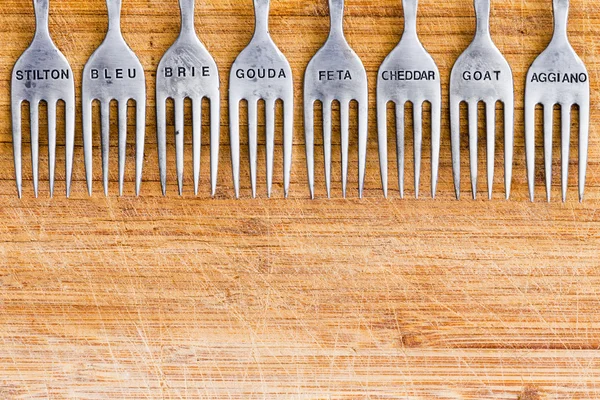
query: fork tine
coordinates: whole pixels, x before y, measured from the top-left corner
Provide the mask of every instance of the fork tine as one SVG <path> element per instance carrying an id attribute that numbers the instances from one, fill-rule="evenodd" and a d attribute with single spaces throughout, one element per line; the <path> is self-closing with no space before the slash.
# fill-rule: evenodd
<path id="1" fill-rule="evenodd" d="M 323 102 L 323 127 L 324 149 L 325 175 L 327 195 L 329 199 L 331 196 L 331 150 L 332 142 L 331 144 L 332 128 L 332 109 L 331 111 L 332 101 Z"/>
<path id="2" fill-rule="evenodd" d="M 568 187 L 569 165 L 571 132 L 571 111 L 570 106 L 562 104 L 561 107 L 561 169 L 562 199 L 563 203 L 566 202 Z"/>
<path id="3" fill-rule="evenodd" d="M 213 197 L 216 195 L 218 175 L 219 156 L 221 127 L 220 114 L 220 104 L 218 91 L 216 95 L 210 98 L 211 128 L 211 141 L 210 146 L 211 150 L 211 193 Z"/>
<path id="4" fill-rule="evenodd" d="M 30 121 L 31 143 L 31 148 L 33 172 L 33 180 L 35 197 L 38 198 L 39 176 L 39 103 L 37 100 L 31 102 L 30 107 Z"/>
<path id="5" fill-rule="evenodd" d="M 65 133 L 66 137 L 65 142 L 66 170 L 66 194 L 67 198 L 70 197 L 71 189 L 74 155 L 75 133 L 75 108 L 73 103 L 68 99 L 65 103 Z"/>
<path id="6" fill-rule="evenodd" d="M 471 180 L 473 199 L 477 199 L 478 163 L 478 103 L 475 101 L 471 101 L 468 106 L 469 132 L 470 162 Z"/>
<path id="7" fill-rule="evenodd" d="M 284 196 L 288 199 L 290 186 L 293 149 L 293 133 L 294 125 L 293 121 L 294 117 L 294 103 L 293 96 L 290 96 L 284 100 L 283 106 L 284 110 Z"/>
<path id="8" fill-rule="evenodd" d="M 533 202 L 535 198 L 535 113 L 536 103 L 526 100 L 525 105 L 525 135 L 526 157 L 527 170 L 529 191 L 530 201 Z"/>
<path id="9" fill-rule="evenodd" d="M 368 98 L 366 94 L 363 98 L 358 101 L 359 114 L 358 127 L 358 138 L 359 160 L 359 198 L 363 197 L 365 181 L 368 137 Z"/>
<path id="10" fill-rule="evenodd" d="M 431 145 L 432 159 L 432 198 L 436 198 L 439 169 L 441 141 L 441 106 L 440 101 L 436 100 L 431 102 L 431 129 L 432 141 Z"/>
<path id="11" fill-rule="evenodd" d="M 580 103 L 579 110 L 579 183 L 579 199 L 581 203 L 584 198 L 588 160 L 589 142 L 590 112 L 589 99 L 586 99 L 584 102 Z"/>
<path id="12" fill-rule="evenodd" d="M 388 142 L 387 107 L 388 101 L 384 101 L 380 94 L 377 103 L 377 113 L 378 135 L 380 169 L 382 184 L 382 188 L 384 193 L 384 197 L 388 198 Z"/>
<path id="13" fill-rule="evenodd" d="M 461 159 L 460 150 L 460 102 L 451 98 L 450 105 L 451 139 L 452 154 L 453 176 L 454 184 L 455 188 L 456 198 L 460 200 L 460 186 L 461 176 L 460 157 Z"/>
<path id="14" fill-rule="evenodd" d="M 504 103 L 504 113 L 505 147 L 505 190 L 506 200 L 510 200 L 512 181 L 513 164 L 514 152 L 514 105 L 513 101 Z"/>
<path id="15" fill-rule="evenodd" d="M 105 196 L 108 196 L 109 172 L 109 163 L 110 141 L 110 103 L 107 101 L 101 101 L 101 141 L 102 153 L 103 175 L 104 190 Z"/>
<path id="16" fill-rule="evenodd" d="M 54 190 L 56 163 L 56 101 L 52 100 L 47 100 L 48 136 L 48 145 L 49 167 L 49 185 L 50 197 L 52 198 L 54 194 Z"/>
<path id="17" fill-rule="evenodd" d="M 553 105 L 544 105 L 544 137 L 545 159 L 545 171 L 546 185 L 547 201 L 550 202 L 551 198 L 552 174 L 553 145 Z"/>
<path id="18" fill-rule="evenodd" d="M 314 191 L 314 101 L 305 99 L 304 104 L 304 120 L 305 142 L 308 180 L 311 199 L 315 198 Z"/>
<path id="19" fill-rule="evenodd" d="M 420 179 L 421 172 L 422 152 L 422 132 L 423 128 L 422 119 L 422 103 L 416 101 L 413 106 L 413 120 L 414 142 L 414 171 L 415 197 L 419 199 Z"/>
<path id="20" fill-rule="evenodd" d="M 202 98 L 192 99 L 192 115 L 193 157 L 194 190 L 194 194 L 197 196 L 199 191 L 200 171 L 201 164 L 202 128 Z"/>
<path id="21" fill-rule="evenodd" d="M 13 150 L 15 171 L 16 183 L 19 198 L 22 198 L 22 136 L 21 109 L 22 103 L 13 99 L 12 104 L 12 119 L 13 141 Z"/>
<path id="22" fill-rule="evenodd" d="M 271 197 L 273 176 L 274 156 L 275 128 L 275 100 L 267 100 L 265 103 L 265 113 L 266 135 L 266 152 L 267 174 L 267 193 L 269 198 Z"/>
<path id="23" fill-rule="evenodd" d="M 144 97 L 135 99 L 136 107 L 136 196 L 139 196 L 141 188 L 143 167 L 144 158 L 145 138 L 146 119 L 145 96 Z"/>
<path id="24" fill-rule="evenodd" d="M 342 187 L 343 197 L 346 198 L 347 190 L 348 170 L 349 136 L 349 103 L 345 101 L 340 101 L 340 116 L 341 150 L 342 176 Z"/>
<path id="25" fill-rule="evenodd" d="M 163 196 L 166 196 L 167 180 L 167 166 L 166 133 L 166 98 L 161 97 L 156 99 L 157 111 L 157 142 L 159 165 L 159 172 L 162 192 Z"/>
<path id="26" fill-rule="evenodd" d="M 230 133 L 231 160 L 234 188 L 236 198 L 239 198 L 240 194 L 240 153 L 239 122 L 239 98 L 230 98 L 229 103 Z"/>
<path id="27" fill-rule="evenodd" d="M 184 118 L 184 99 L 181 97 L 176 98 L 174 107 L 175 111 L 175 131 L 176 153 L 176 164 L 178 187 L 180 197 L 183 193 L 184 158 L 184 141 L 185 137 Z"/>
<path id="28" fill-rule="evenodd" d="M 256 199 L 257 171 L 257 132 L 258 125 L 257 118 L 258 120 L 257 109 L 257 99 L 252 99 L 248 101 L 248 123 L 249 145 L 249 153 L 250 171 L 252 191 L 252 197 Z"/>
<path id="29" fill-rule="evenodd" d="M 118 101 L 118 147 L 119 178 L 119 195 L 123 197 L 123 193 L 125 170 L 126 162 L 127 140 L 127 108 L 128 106 L 126 98 Z"/>
<path id="30" fill-rule="evenodd" d="M 400 196 L 403 200 L 404 196 L 405 186 L 404 187 L 405 165 L 405 101 L 403 100 L 396 104 L 396 138 L 397 156 L 398 178 Z"/>
<path id="31" fill-rule="evenodd" d="M 486 141 L 487 147 L 487 173 L 488 195 L 490 201 L 493 197 L 493 191 L 495 167 L 495 147 L 496 125 L 496 105 L 494 101 L 488 101 L 486 104 L 486 125 L 487 137 Z"/>
<path id="32" fill-rule="evenodd" d="M 84 161 L 86 173 L 86 179 L 88 192 L 88 196 L 92 196 L 93 176 L 93 151 L 92 128 L 92 102 L 88 100 L 84 100 L 82 108 L 83 134 L 84 157 Z"/>

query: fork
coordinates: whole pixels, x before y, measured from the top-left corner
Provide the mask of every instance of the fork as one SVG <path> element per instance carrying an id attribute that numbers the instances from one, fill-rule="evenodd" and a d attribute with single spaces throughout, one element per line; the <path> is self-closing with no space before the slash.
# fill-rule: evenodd
<path id="1" fill-rule="evenodd" d="M 323 110 L 323 125 L 325 174 L 327 194 L 331 198 L 331 169 L 332 103 L 336 101 L 340 102 L 341 138 L 342 178 L 342 188 L 344 197 L 346 197 L 348 169 L 349 134 L 349 107 L 351 101 L 357 101 L 359 118 L 358 125 L 359 181 L 359 198 L 363 196 L 367 154 L 368 126 L 368 85 L 366 71 L 359 57 L 351 48 L 345 38 L 343 28 L 344 6 L 344 0 L 329 0 L 329 4 L 331 24 L 329 36 L 323 47 L 319 50 L 309 63 L 305 73 L 304 118 L 308 174 L 311 198 L 315 198 L 314 183 L 314 106 L 317 101 L 321 102 Z"/>
<path id="2" fill-rule="evenodd" d="M 571 107 L 575 105 L 579 106 L 579 199 L 583 202 L 588 156 L 590 113 L 590 92 L 589 75 L 583 62 L 569 43 L 567 30 L 569 6 L 569 0 L 553 0 L 554 16 L 554 35 L 546 50 L 534 61 L 528 73 L 525 94 L 525 131 L 527 164 L 530 199 L 534 202 L 535 178 L 535 108 L 539 103 L 543 106 L 544 118 L 545 173 L 547 200 L 551 201 L 553 126 L 553 106 L 557 104 L 561 106 L 561 116 L 562 200 L 566 203 L 568 186 L 571 116 Z"/>
<path id="3" fill-rule="evenodd" d="M 179 193 L 181 196 L 183 189 L 184 150 L 184 102 L 186 98 L 192 99 L 193 119 L 193 161 L 195 194 L 198 194 L 200 170 L 202 115 L 202 100 L 206 97 L 211 103 L 211 189 L 213 197 L 216 192 L 220 135 L 220 108 L 219 75 L 216 63 L 205 47 L 197 37 L 194 24 L 194 10 L 195 0 L 179 0 L 181 15 L 181 32 L 177 40 L 165 54 L 158 67 L 156 83 L 157 135 L 160 176 L 163 195 L 166 195 L 166 104 L 167 99 L 173 99 L 175 104 L 175 119 L 176 161 Z"/>
<path id="4" fill-rule="evenodd" d="M 243 100 L 247 101 L 248 109 L 249 153 L 252 196 L 256 198 L 257 160 L 257 107 L 260 100 L 265 100 L 266 128 L 267 188 L 267 195 L 271 197 L 273 174 L 275 136 L 275 107 L 278 100 L 283 101 L 284 125 L 283 129 L 284 167 L 284 194 L 287 199 L 289 192 L 292 158 L 294 112 L 293 99 L 293 80 L 291 67 L 283 54 L 278 48 L 270 36 L 268 23 L 270 4 L 270 0 L 254 0 L 255 20 L 255 31 L 250 43 L 238 56 L 232 66 L 230 75 L 229 98 L 229 112 L 232 166 L 235 194 L 239 199 L 240 191 L 240 148 L 239 125 L 239 103 Z"/>
<path id="5" fill-rule="evenodd" d="M 472 43 L 458 59 L 452 70 L 450 85 L 450 94 L 452 159 L 456 196 L 460 199 L 460 103 L 466 102 L 468 107 L 470 160 L 471 180 L 473 199 L 477 198 L 478 162 L 478 106 L 481 101 L 485 104 L 486 114 L 487 146 L 487 168 L 488 198 L 492 198 L 493 190 L 495 163 L 496 107 L 497 102 L 503 103 L 504 109 L 505 171 L 505 191 L 506 199 L 510 198 L 513 162 L 514 142 L 514 92 L 513 75 L 510 66 L 492 41 L 489 28 L 490 16 L 490 0 L 475 0 L 474 4 L 477 18 L 477 29 Z"/>
<path id="6" fill-rule="evenodd" d="M 65 102 L 66 196 L 70 196 L 73 162 L 75 114 L 75 94 L 73 73 L 67 60 L 54 44 L 50 36 L 48 23 L 49 11 L 49 0 L 33 0 L 36 18 L 36 33 L 29 47 L 16 62 L 12 74 L 11 97 L 14 160 L 17 189 L 19 198 L 22 198 L 22 142 L 21 107 L 23 102 L 28 102 L 30 106 L 30 126 L 33 181 L 35 197 L 38 198 L 39 176 L 39 104 L 44 100 L 47 104 L 49 169 L 50 194 L 52 198 L 54 191 L 56 152 L 56 112 L 57 102 L 61 100 Z"/>
<path id="7" fill-rule="evenodd" d="M 143 67 L 136 56 L 126 43 L 122 35 L 120 27 L 120 19 L 122 0 L 106 0 L 108 12 L 108 29 L 105 40 L 92 55 L 85 66 L 83 74 L 82 93 L 83 133 L 85 163 L 88 192 L 92 195 L 92 103 L 96 100 L 100 102 L 101 116 L 101 139 L 104 191 L 108 196 L 109 170 L 110 123 L 110 102 L 116 100 L 118 104 L 119 138 L 119 194 L 123 195 L 127 141 L 127 112 L 129 100 L 135 100 L 136 107 L 136 196 L 140 193 L 144 155 L 145 126 L 146 112 L 146 92 L 144 72 Z"/>
<path id="8" fill-rule="evenodd" d="M 382 183 L 385 197 L 388 195 L 388 146 L 387 107 L 390 102 L 395 103 L 396 109 L 396 115 L 398 174 L 400 195 L 404 198 L 404 113 L 405 103 L 409 102 L 413 103 L 414 137 L 415 195 L 419 198 L 422 143 L 422 105 L 426 102 L 431 103 L 431 128 L 432 136 L 431 140 L 432 174 L 432 196 L 435 198 L 438 177 L 440 150 L 441 110 L 441 84 L 439 71 L 433 59 L 425 49 L 417 37 L 417 14 L 418 0 L 403 0 L 403 6 L 405 17 L 405 26 L 401 41 L 385 60 L 380 68 L 378 80 L 377 106 L 379 135 L 379 146 Z"/>

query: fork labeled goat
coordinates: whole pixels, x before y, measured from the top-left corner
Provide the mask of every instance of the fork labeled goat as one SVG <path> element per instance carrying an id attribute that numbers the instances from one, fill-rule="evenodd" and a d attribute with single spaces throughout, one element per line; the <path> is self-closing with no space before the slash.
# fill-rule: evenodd
<path id="1" fill-rule="evenodd" d="M 554 106 L 559 105 L 561 109 L 561 159 L 562 197 L 563 202 L 567 200 L 571 133 L 571 109 L 575 106 L 579 106 L 579 199 L 583 202 L 585 187 L 588 155 L 590 116 L 590 88 L 589 75 L 583 62 L 569 43 L 567 30 L 569 6 L 569 0 L 553 0 L 554 16 L 554 32 L 552 40 L 544 52 L 534 61 L 527 75 L 525 94 L 525 132 L 527 165 L 530 199 L 534 202 L 535 182 L 535 107 L 542 104 L 544 116 L 544 158 L 547 201 L 551 200 L 553 148 L 553 120 Z"/>
<path id="2" fill-rule="evenodd" d="M 89 195 L 92 195 L 92 156 L 92 104 L 95 100 L 100 102 L 101 117 L 101 143 L 104 192 L 108 196 L 109 176 L 110 123 L 110 104 L 114 99 L 118 104 L 118 131 L 119 195 L 123 194 L 126 159 L 127 141 L 127 121 L 128 101 L 135 100 L 136 112 L 136 196 L 140 193 L 144 155 L 146 116 L 146 91 L 144 70 L 137 57 L 124 40 L 121 32 L 120 23 L 122 0 L 107 0 L 108 16 L 109 21 L 107 33 L 105 39 L 98 49 L 94 52 L 85 66 L 83 74 L 82 95 L 83 133 L 86 174 Z"/>
<path id="3" fill-rule="evenodd" d="M 179 0 L 181 15 L 181 32 L 177 40 L 164 55 L 157 70 L 156 87 L 157 133 L 160 178 L 163 194 L 166 194 L 167 177 L 166 144 L 166 103 L 168 99 L 173 99 L 175 108 L 175 126 L 176 164 L 179 193 L 181 196 L 183 189 L 184 165 L 184 103 L 187 98 L 192 101 L 193 161 L 195 194 L 198 194 L 200 171 L 202 116 L 202 102 L 204 98 L 210 100 L 211 136 L 210 142 L 211 150 L 211 192 L 215 195 L 217 182 L 220 132 L 220 110 L 219 75 L 216 63 L 196 34 L 194 24 L 194 0 Z"/>
<path id="4" fill-rule="evenodd" d="M 405 152 L 404 113 L 406 102 L 413 104 L 414 142 L 415 194 L 419 198 L 422 150 L 422 112 L 424 103 L 429 102 L 431 106 L 431 140 L 432 196 L 435 197 L 439 170 L 441 115 L 441 81 L 437 65 L 418 39 L 417 30 L 417 12 L 418 0 L 403 0 L 405 26 L 401 41 L 385 60 L 379 71 L 377 91 L 377 108 L 381 175 L 384 194 L 387 198 L 388 190 L 388 140 L 387 107 L 390 102 L 396 106 L 397 158 L 400 197 L 404 197 L 404 172 Z"/>
<path id="5" fill-rule="evenodd" d="M 512 177 L 514 142 L 514 89 L 512 69 L 493 42 L 490 33 L 490 0 L 475 0 L 474 4 L 477 18 L 477 26 L 475 36 L 471 44 L 457 60 L 452 71 L 450 85 L 450 114 L 453 170 L 456 195 L 460 199 L 461 168 L 460 159 L 461 140 L 460 123 L 460 106 L 464 101 L 468 106 L 470 167 L 473 198 L 477 197 L 478 165 L 478 107 L 480 102 L 485 103 L 486 117 L 487 167 L 488 197 L 492 199 L 495 166 L 496 120 L 496 106 L 499 101 L 504 107 L 505 173 L 505 193 L 507 200 L 510 196 Z"/>
<path id="6" fill-rule="evenodd" d="M 234 186 L 236 197 L 240 195 L 240 124 L 239 117 L 241 100 L 247 101 L 248 111 L 249 155 L 252 196 L 256 197 L 257 187 L 257 162 L 258 120 L 257 109 L 259 100 L 265 101 L 267 177 L 267 193 L 270 198 L 272 189 L 275 136 L 275 116 L 276 102 L 280 99 L 283 103 L 284 120 L 283 135 L 284 192 L 286 198 L 289 193 L 292 160 L 294 103 L 292 69 L 283 54 L 278 48 L 270 36 L 268 23 L 270 4 L 270 0 L 254 0 L 255 18 L 255 31 L 249 45 L 240 53 L 232 66 L 230 75 L 229 104 L 231 152 Z"/>
<path id="7" fill-rule="evenodd" d="M 65 107 L 66 196 L 70 195 L 73 162 L 75 115 L 75 92 L 73 72 L 67 60 L 54 44 L 50 36 L 48 23 L 49 11 L 49 0 L 33 0 L 36 18 L 36 31 L 32 43 L 15 64 L 12 74 L 11 93 L 12 121 L 15 172 L 18 195 L 22 196 L 22 122 L 21 107 L 24 102 L 29 102 L 30 114 L 31 154 L 32 158 L 34 192 L 38 197 L 39 171 L 39 107 L 41 102 L 47 102 L 50 197 L 54 192 L 56 153 L 56 125 L 57 103 L 63 100 Z"/>
<path id="8" fill-rule="evenodd" d="M 358 102 L 358 153 L 359 197 L 363 195 L 366 165 L 368 132 L 368 85 L 366 71 L 361 60 L 345 39 L 343 30 L 344 0 L 329 0 L 329 5 L 331 24 L 329 37 L 323 46 L 311 60 L 305 72 L 304 93 L 304 120 L 309 185 L 311 197 L 315 197 L 314 184 L 314 108 L 316 102 L 321 102 L 323 113 L 323 130 L 325 173 L 327 195 L 331 198 L 332 105 L 334 101 L 338 101 L 340 105 L 342 174 L 342 190 L 345 198 L 346 194 L 348 173 L 349 133 L 349 116 L 350 102 L 354 101 Z"/>

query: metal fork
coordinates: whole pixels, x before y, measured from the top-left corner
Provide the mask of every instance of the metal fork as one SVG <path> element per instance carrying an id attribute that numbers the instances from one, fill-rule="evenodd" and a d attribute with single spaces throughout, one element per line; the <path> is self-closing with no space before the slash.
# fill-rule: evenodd
<path id="1" fill-rule="evenodd" d="M 220 108 L 219 75 L 216 63 L 205 47 L 197 37 L 194 24 L 194 8 L 195 0 L 179 0 L 181 15 L 181 32 L 177 40 L 165 54 L 158 66 L 156 86 L 157 136 L 160 176 L 163 194 L 166 195 L 166 102 L 169 98 L 174 100 L 175 110 L 176 166 L 177 170 L 179 194 L 183 191 L 184 148 L 184 102 L 186 98 L 192 99 L 193 119 L 193 158 L 195 194 L 198 194 L 200 170 L 202 115 L 202 100 L 206 97 L 211 103 L 211 187 L 213 197 L 216 191 L 220 134 Z"/>
<path id="2" fill-rule="evenodd" d="M 334 101 L 340 101 L 341 136 L 342 180 L 343 195 L 346 196 L 348 169 L 349 127 L 349 106 L 351 101 L 357 101 L 359 117 L 358 127 L 359 177 L 359 195 L 362 199 L 366 166 L 368 131 L 368 85 L 366 71 L 359 57 L 351 48 L 345 38 L 343 30 L 344 0 L 329 0 L 331 25 L 329 37 L 323 46 L 316 54 L 310 62 L 305 73 L 304 114 L 308 174 L 311 197 L 314 198 L 314 104 L 318 101 L 322 103 L 323 111 L 323 125 L 325 172 L 327 195 L 331 198 L 331 145 L 332 115 L 331 106 Z"/>
<path id="3" fill-rule="evenodd" d="M 477 19 L 477 29 L 473 42 L 459 58 L 453 68 L 450 85 L 451 132 L 453 168 L 456 196 L 460 199 L 460 104 L 465 101 L 468 105 L 470 161 L 472 191 L 474 200 L 477 195 L 478 163 L 478 103 L 484 102 L 486 110 L 487 146 L 487 165 L 488 197 L 492 199 L 494 178 L 495 160 L 496 109 L 497 101 L 504 104 L 505 173 L 505 196 L 509 199 L 511 190 L 514 143 L 514 88 L 512 71 L 508 63 L 492 41 L 489 28 L 490 14 L 490 0 L 474 0 Z"/>
<path id="4" fill-rule="evenodd" d="M 284 156 L 284 192 L 287 199 L 289 192 L 292 158 L 293 134 L 293 89 L 293 80 L 291 67 L 283 54 L 278 48 L 270 36 L 268 24 L 270 0 L 254 0 L 255 20 L 255 29 L 253 37 L 249 44 L 238 56 L 232 66 L 230 77 L 229 96 L 229 110 L 232 166 L 235 194 L 239 199 L 240 151 L 239 124 L 239 102 L 246 99 L 248 106 L 249 151 L 250 171 L 253 197 L 256 197 L 257 160 L 257 108 L 259 100 L 265 100 L 266 126 L 267 190 L 270 198 L 272 188 L 275 133 L 275 108 L 277 100 L 282 100 L 284 116 L 283 138 Z"/>
<path id="5" fill-rule="evenodd" d="M 110 102 L 114 100 L 118 102 L 119 137 L 119 195 L 123 194 L 127 141 L 127 109 L 129 100 L 135 100 L 136 107 L 136 195 L 139 195 L 141 183 L 144 157 L 145 124 L 146 120 L 146 92 L 144 70 L 137 57 L 125 42 L 120 29 L 120 19 L 122 0 L 107 0 L 108 16 L 108 31 L 104 41 L 92 55 L 85 66 L 83 75 L 82 92 L 83 133 L 86 175 L 89 194 L 92 195 L 92 103 L 96 100 L 100 101 L 102 125 L 101 142 L 104 185 L 104 193 L 108 195 L 110 131 Z"/>
<path id="6" fill-rule="evenodd" d="M 405 104 L 410 101 L 413 105 L 414 140 L 415 195 L 419 198 L 422 144 L 422 107 L 425 102 L 431 103 L 431 122 L 432 194 L 435 198 L 438 177 L 440 150 L 441 108 L 441 83 L 439 71 L 433 59 L 425 49 L 419 40 L 417 32 L 417 14 L 418 0 L 403 0 L 403 8 L 405 16 L 405 26 L 401 41 L 385 60 L 379 71 L 377 98 L 380 160 L 383 189 L 386 198 L 388 193 L 388 144 L 387 107 L 390 102 L 394 103 L 396 107 L 396 115 L 398 174 L 400 195 L 404 198 L 404 161 L 405 157 L 404 142 L 404 112 Z"/>
<path id="7" fill-rule="evenodd" d="M 525 131 L 527 164 L 530 199 L 534 202 L 535 176 L 535 107 L 540 103 L 544 110 L 544 136 L 546 188 L 548 202 L 551 198 L 552 171 L 553 119 L 554 105 L 558 104 L 561 108 L 561 117 L 562 199 L 564 203 L 567 197 L 571 124 L 571 106 L 579 105 L 579 199 L 583 202 L 585 186 L 588 155 L 590 114 L 590 90 L 589 75 L 583 62 L 569 43 L 567 30 L 569 6 L 569 0 L 553 0 L 554 16 L 554 35 L 546 50 L 534 61 L 528 73 L 525 94 Z"/>
<path id="8" fill-rule="evenodd" d="M 36 18 L 36 32 L 31 44 L 15 64 L 12 74 L 11 97 L 14 161 L 18 196 L 22 197 L 22 141 L 21 108 L 23 102 L 28 102 L 30 106 L 30 129 L 34 192 L 38 197 L 39 167 L 39 104 L 43 101 L 47 102 L 50 197 L 54 190 L 56 151 L 56 112 L 57 102 L 61 100 L 65 102 L 66 160 L 66 196 L 70 197 L 73 161 L 75 113 L 75 94 L 73 73 L 67 60 L 54 44 L 50 36 L 48 23 L 49 5 L 49 0 L 33 0 Z"/>

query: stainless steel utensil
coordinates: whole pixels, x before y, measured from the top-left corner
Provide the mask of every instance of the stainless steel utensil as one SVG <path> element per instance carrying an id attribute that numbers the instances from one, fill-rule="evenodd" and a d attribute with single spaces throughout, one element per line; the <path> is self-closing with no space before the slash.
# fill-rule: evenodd
<path id="1" fill-rule="evenodd" d="M 215 195 L 217 182 L 220 135 L 220 84 L 217 66 L 213 58 L 197 37 L 194 24 L 194 0 L 179 0 L 181 15 L 181 31 L 179 37 L 162 58 L 157 71 L 156 89 L 157 135 L 160 176 L 163 194 L 166 194 L 167 169 L 166 154 L 166 99 L 173 99 L 175 106 L 175 126 L 176 160 L 179 194 L 183 193 L 184 157 L 184 102 L 186 98 L 191 99 L 193 112 L 193 161 L 195 194 L 198 194 L 200 173 L 202 114 L 202 102 L 205 97 L 210 101 L 211 135 L 211 192 Z"/>
<path id="2" fill-rule="evenodd" d="M 331 27 L 329 37 L 323 46 L 316 54 L 310 62 L 305 73 L 304 113 L 307 160 L 309 182 L 311 197 L 314 197 L 314 104 L 318 101 L 322 103 L 323 109 L 323 121 L 325 176 L 328 197 L 331 197 L 331 137 L 332 115 L 331 106 L 334 101 L 340 101 L 341 131 L 342 185 L 344 198 L 346 194 L 348 169 L 349 133 L 349 109 L 351 101 L 358 101 L 359 125 L 358 129 L 359 138 L 358 142 L 359 162 L 359 197 L 363 194 L 366 165 L 368 132 L 368 85 L 366 71 L 359 57 L 351 48 L 345 38 L 343 30 L 344 0 L 329 0 Z"/>
<path id="3" fill-rule="evenodd" d="M 294 109 L 293 104 L 293 80 L 291 67 L 283 54 L 278 48 L 270 36 L 268 24 L 270 0 L 254 0 L 255 18 L 255 28 L 254 35 L 248 46 L 240 53 L 232 66 L 230 75 L 229 98 L 229 108 L 232 164 L 234 185 L 236 197 L 240 195 L 240 149 L 239 126 L 239 103 L 245 99 L 248 104 L 248 119 L 250 172 L 253 198 L 256 196 L 257 160 L 257 107 L 260 100 L 265 100 L 266 126 L 267 184 L 268 197 L 271 196 L 273 173 L 275 133 L 275 111 L 276 101 L 282 100 L 284 112 L 283 144 L 284 150 L 284 186 L 285 198 L 289 193 L 292 158 Z"/>
<path id="4" fill-rule="evenodd" d="M 101 142 L 104 185 L 105 195 L 108 195 L 109 172 L 110 120 L 110 102 L 114 100 L 118 102 L 119 137 L 119 194 L 123 194 L 127 141 L 127 112 L 129 100 L 135 100 L 136 107 L 136 195 L 139 195 L 141 185 L 144 156 L 144 149 L 146 118 L 146 91 L 144 71 L 138 58 L 125 42 L 120 29 L 121 0 L 107 0 L 109 25 L 105 40 L 92 55 L 84 68 L 82 90 L 83 135 L 86 172 L 88 190 L 91 196 L 92 189 L 92 102 L 96 100 L 100 102 L 102 124 Z"/>
<path id="5" fill-rule="evenodd" d="M 404 120 L 405 106 L 408 101 L 413 104 L 414 141 L 415 195 L 419 198 L 422 150 L 422 110 L 425 102 L 429 102 L 431 106 L 431 137 L 432 187 L 432 196 L 435 197 L 438 177 L 440 149 L 441 111 L 441 83 L 439 71 L 433 59 L 425 49 L 419 40 L 417 32 L 417 14 L 418 0 L 403 0 L 404 20 L 405 26 L 401 41 L 385 60 L 379 71 L 377 93 L 377 107 L 379 138 L 379 151 L 383 189 L 386 197 L 388 193 L 388 144 L 387 107 L 390 102 L 394 103 L 396 108 L 397 154 L 398 173 L 400 196 L 404 198 L 404 163 L 405 157 L 404 134 Z"/>
<path id="6" fill-rule="evenodd" d="M 557 104 L 561 106 L 561 156 L 562 198 L 563 202 L 567 200 L 571 123 L 571 108 L 576 104 L 579 108 L 579 199 L 583 202 L 585 186 L 588 155 L 590 114 L 590 90 L 589 75 L 583 62 L 569 43 L 567 30 L 569 6 L 569 0 L 554 0 L 554 35 L 546 50 L 534 61 L 528 73 L 525 94 L 525 109 L 526 153 L 530 199 L 534 202 L 535 178 L 535 108 L 539 103 L 543 106 L 544 114 L 545 173 L 547 200 L 551 201 L 552 169 L 553 118 L 553 107 Z"/>
<path id="7" fill-rule="evenodd" d="M 474 200 L 477 195 L 478 165 L 478 103 L 485 102 L 486 114 L 487 144 L 487 165 L 488 197 L 492 199 L 495 164 L 496 116 L 496 103 L 501 102 L 504 106 L 505 166 L 505 193 L 507 200 L 510 196 L 512 177 L 514 138 L 514 88 L 512 71 L 508 63 L 492 41 L 489 28 L 490 12 L 490 0 L 474 0 L 477 17 L 477 27 L 474 40 L 456 62 L 451 75 L 450 92 L 452 158 L 456 196 L 460 199 L 460 104 L 465 101 L 468 106 L 471 182 Z"/>
<path id="8" fill-rule="evenodd" d="M 22 139 L 21 108 L 23 102 L 28 102 L 30 106 L 30 129 L 34 192 L 38 197 L 39 169 L 39 106 L 42 101 L 47 102 L 50 197 L 54 192 L 56 149 L 56 114 L 57 102 L 62 100 L 65 104 L 66 162 L 66 196 L 70 196 L 73 162 L 75 114 L 75 94 L 73 73 L 67 60 L 54 44 L 50 36 L 48 23 L 49 11 L 49 0 L 33 0 L 36 18 L 36 32 L 31 44 L 17 61 L 12 72 L 11 97 L 13 140 L 15 172 L 18 195 L 22 197 Z"/>

